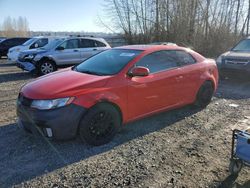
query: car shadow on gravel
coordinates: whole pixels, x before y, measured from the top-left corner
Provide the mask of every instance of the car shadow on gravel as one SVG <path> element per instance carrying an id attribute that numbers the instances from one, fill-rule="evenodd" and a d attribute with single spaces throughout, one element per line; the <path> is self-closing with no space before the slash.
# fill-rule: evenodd
<path id="1" fill-rule="evenodd" d="M 215 96 L 218 98 L 227 99 L 237 100 L 246 99 L 250 98 L 250 79 L 245 80 L 239 79 L 235 80 L 231 79 L 232 80 L 224 80 L 219 82 L 219 86 Z"/>
<path id="2" fill-rule="evenodd" d="M 249 188 L 250 186 L 250 180 L 246 181 L 244 184 L 240 184 L 236 182 L 236 180 L 238 176 L 239 175 L 230 175 L 222 182 L 221 183 L 218 187 L 219 188 Z"/>
<path id="3" fill-rule="evenodd" d="M 27 80 L 33 78 L 32 75 L 29 74 L 25 72 L 13 72 L 15 73 L 1 74 L 0 75 L 0 83 L 10 82 L 12 81 Z"/>
<path id="4" fill-rule="evenodd" d="M 0 127 L 0 142 L 2 146 L 0 149 L 0 185 L 8 187 L 24 182 L 47 173 L 74 163 L 79 162 L 111 150 L 116 147 L 148 134 L 158 131 L 179 121 L 200 111 L 199 109 L 195 109 L 190 106 L 188 106 L 181 109 L 171 111 L 158 114 L 126 125 L 121 132 L 117 134 L 113 141 L 105 145 L 97 147 L 93 147 L 83 143 L 77 138 L 74 140 L 62 142 L 56 141 L 49 141 L 44 138 L 38 138 L 26 133 L 14 124 L 5 125 Z"/>

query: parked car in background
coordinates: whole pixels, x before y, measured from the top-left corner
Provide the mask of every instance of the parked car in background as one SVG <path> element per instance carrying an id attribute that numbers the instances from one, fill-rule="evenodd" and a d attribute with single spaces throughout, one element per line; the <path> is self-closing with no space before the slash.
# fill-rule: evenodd
<path id="1" fill-rule="evenodd" d="M 195 104 L 200 107 L 204 107 L 209 104 L 218 84 L 218 73 L 216 64 L 214 60 L 205 58 L 199 54 L 189 49 L 172 45 L 140 45 L 136 46 L 128 46 L 115 48 L 107 50 L 89 58 L 79 65 L 50 74 L 39 78 L 25 85 L 21 90 L 18 97 L 17 106 L 17 114 L 19 118 L 18 124 L 26 130 L 35 134 L 41 134 L 47 137 L 58 139 L 69 139 L 74 137 L 79 133 L 82 140 L 92 145 L 101 145 L 110 141 L 114 136 L 122 124 L 159 112 L 176 108 L 189 104 Z"/>
<path id="2" fill-rule="evenodd" d="M 50 40 L 54 40 L 53 39 L 52 37 L 33 37 L 24 43 L 20 45 L 16 46 L 13 47 L 9 49 L 7 56 L 8 56 L 8 60 L 12 62 L 16 62 L 18 58 L 19 53 L 25 50 L 39 48 L 45 46 Z"/>
<path id="3" fill-rule="evenodd" d="M 170 42 L 152 42 L 154 43 L 150 43 L 150 45 L 172 45 L 177 46 L 177 44 Z"/>
<path id="4" fill-rule="evenodd" d="M 34 49 L 29 50 L 25 50 L 19 53 L 18 59 L 16 65 L 20 68 L 26 71 L 32 72 L 36 73 L 36 67 L 31 63 L 35 55 L 43 54 L 49 51 L 54 48 L 58 45 L 62 43 L 65 39 L 66 38 L 61 37 L 59 38 L 53 38 L 53 40 L 50 40 L 48 44 L 42 47 Z"/>
<path id="5" fill-rule="evenodd" d="M 69 37 L 57 43 L 50 48 L 45 48 L 47 49 L 41 51 L 39 50 L 34 53 L 30 54 L 30 51 L 24 51 L 19 54 L 17 66 L 24 70 L 29 71 L 36 71 L 38 74 L 43 75 L 50 73 L 57 70 L 57 68 L 63 66 L 63 67 L 67 66 L 71 66 L 80 63 L 86 59 L 100 52 L 111 48 L 109 44 L 105 40 L 101 38 L 87 37 Z"/>
<path id="6" fill-rule="evenodd" d="M 3 56 L 7 56 L 8 50 L 12 47 L 23 44 L 24 43 L 31 38 L 9 38 L 7 39 L 2 40 L 4 41 L 0 41 L 0 59 Z"/>
<path id="7" fill-rule="evenodd" d="M 232 77 L 239 78 L 237 77 L 248 78 L 250 79 L 250 37 L 249 37 L 242 40 L 234 47 L 229 51 L 224 53 L 217 58 L 216 62 L 219 69 L 220 76 L 221 78 Z"/>

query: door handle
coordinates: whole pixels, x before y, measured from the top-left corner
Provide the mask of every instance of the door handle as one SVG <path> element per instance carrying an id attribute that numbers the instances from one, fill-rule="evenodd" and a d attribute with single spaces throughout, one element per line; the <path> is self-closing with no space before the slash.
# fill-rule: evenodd
<path id="1" fill-rule="evenodd" d="M 183 78 L 182 74 L 181 76 L 177 76 L 176 79 L 178 80 L 183 79 Z"/>
<path id="2" fill-rule="evenodd" d="M 73 50 L 73 52 L 79 52 L 79 50 Z"/>
<path id="3" fill-rule="evenodd" d="M 97 51 L 97 49 L 93 49 L 93 51 Z"/>

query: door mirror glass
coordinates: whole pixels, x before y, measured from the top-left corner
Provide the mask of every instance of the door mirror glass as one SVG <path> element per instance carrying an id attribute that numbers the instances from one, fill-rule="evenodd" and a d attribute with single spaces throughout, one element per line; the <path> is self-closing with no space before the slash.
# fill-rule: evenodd
<path id="1" fill-rule="evenodd" d="M 140 66 L 138 66 L 133 68 L 129 71 L 128 75 L 132 77 L 137 76 L 142 76 L 140 77 L 148 76 L 150 72 L 148 68 Z"/>
<path id="2" fill-rule="evenodd" d="M 62 46 L 60 46 L 55 49 L 57 50 L 61 50 L 59 51 L 66 49 Z"/>

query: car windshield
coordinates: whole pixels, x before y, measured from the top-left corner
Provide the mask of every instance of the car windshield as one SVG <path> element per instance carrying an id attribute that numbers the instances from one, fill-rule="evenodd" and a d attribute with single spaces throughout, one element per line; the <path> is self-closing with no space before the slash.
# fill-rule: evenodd
<path id="1" fill-rule="evenodd" d="M 26 46 L 27 46 L 31 44 L 36 40 L 38 39 L 36 38 L 32 38 L 26 41 L 26 42 L 21 45 Z"/>
<path id="2" fill-rule="evenodd" d="M 46 45 L 40 48 L 40 49 L 49 50 L 55 47 L 60 44 L 60 43 L 64 41 L 64 39 L 55 39 L 51 41 Z"/>
<path id="3" fill-rule="evenodd" d="M 232 50 L 233 51 L 250 51 L 250 39 L 246 39 L 244 40 L 243 40 L 235 46 Z"/>
<path id="4" fill-rule="evenodd" d="M 143 51 L 139 50 L 119 49 L 111 49 L 98 54 L 86 60 L 74 68 L 74 70 L 80 72 L 89 74 L 102 75 L 112 75 L 116 74 L 122 70 L 127 64 L 129 62 L 137 56 Z"/>

